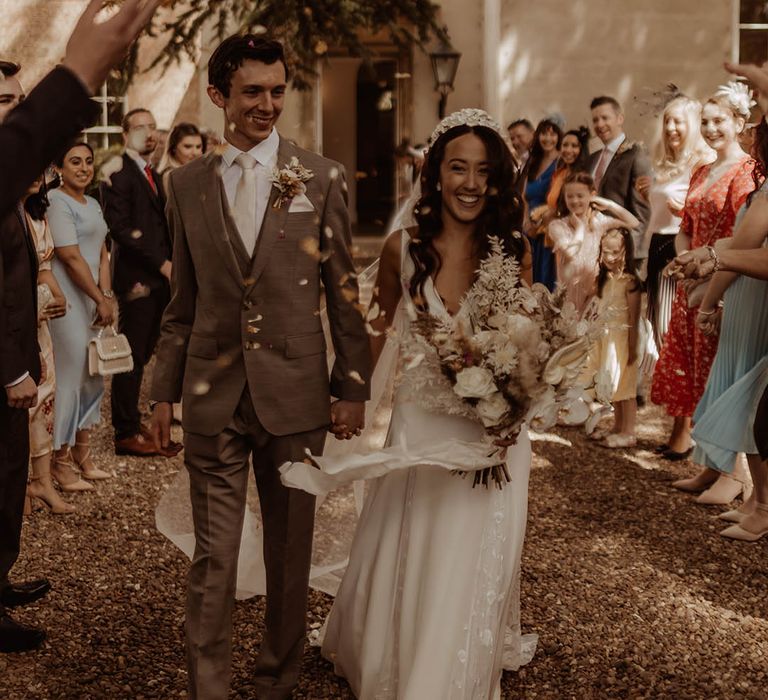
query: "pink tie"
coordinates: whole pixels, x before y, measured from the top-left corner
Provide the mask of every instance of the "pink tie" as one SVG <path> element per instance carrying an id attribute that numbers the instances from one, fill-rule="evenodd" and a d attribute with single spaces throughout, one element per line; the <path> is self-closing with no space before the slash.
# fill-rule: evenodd
<path id="1" fill-rule="evenodd" d="M 607 167 L 608 155 L 608 148 L 606 147 L 602 150 L 594 175 L 594 182 L 595 190 L 599 190 L 600 183 Z"/>

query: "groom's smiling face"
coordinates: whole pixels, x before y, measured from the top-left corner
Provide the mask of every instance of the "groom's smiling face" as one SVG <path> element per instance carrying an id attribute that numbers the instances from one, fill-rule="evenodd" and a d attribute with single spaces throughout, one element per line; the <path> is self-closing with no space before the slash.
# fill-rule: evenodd
<path id="1" fill-rule="evenodd" d="M 226 138 L 232 145 L 246 152 L 268 137 L 283 109 L 286 90 L 286 72 L 283 63 L 279 61 L 269 64 L 254 60 L 247 60 L 232 74 L 229 95 L 225 96 L 213 86 L 209 87 L 209 95 L 214 103 L 224 111 L 227 124 Z"/>

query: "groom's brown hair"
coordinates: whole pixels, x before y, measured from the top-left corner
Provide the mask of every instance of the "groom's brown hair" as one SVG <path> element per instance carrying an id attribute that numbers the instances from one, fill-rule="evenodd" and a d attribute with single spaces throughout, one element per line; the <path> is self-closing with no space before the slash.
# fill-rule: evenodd
<path id="1" fill-rule="evenodd" d="M 211 56 L 208 63 L 208 76 L 209 84 L 216 88 L 224 97 L 229 97 L 232 76 L 242 65 L 247 60 L 254 60 L 270 65 L 280 60 L 285 69 L 286 82 L 289 78 L 289 71 L 285 56 L 283 45 L 278 41 L 251 34 L 237 34 L 227 38 L 218 46 Z"/>

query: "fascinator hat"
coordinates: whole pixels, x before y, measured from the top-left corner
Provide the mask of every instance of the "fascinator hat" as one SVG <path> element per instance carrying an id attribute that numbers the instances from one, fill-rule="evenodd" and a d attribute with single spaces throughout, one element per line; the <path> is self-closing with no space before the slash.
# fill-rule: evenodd
<path id="1" fill-rule="evenodd" d="M 750 115 L 752 107 L 756 105 L 752 92 L 747 85 L 741 82 L 733 81 L 727 83 L 719 86 L 713 95 L 714 99 L 724 99 L 734 112 L 743 118 L 748 119 Z"/>

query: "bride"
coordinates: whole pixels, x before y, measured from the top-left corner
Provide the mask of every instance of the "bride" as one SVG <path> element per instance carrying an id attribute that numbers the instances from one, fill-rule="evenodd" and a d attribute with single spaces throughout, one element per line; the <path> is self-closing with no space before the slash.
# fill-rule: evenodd
<path id="1" fill-rule="evenodd" d="M 412 464 L 413 468 L 393 470 L 371 482 L 355 536 L 348 565 L 324 631 L 322 651 L 362 700 L 489 700 L 499 698 L 502 668 L 515 669 L 531 660 L 535 647 L 535 636 L 521 636 L 519 620 L 519 569 L 527 516 L 527 490 L 532 452 L 525 428 L 514 445 L 497 439 L 497 444 L 507 447 L 506 460 L 511 481 L 500 488 L 472 487 L 472 477 L 463 478 L 437 466 Z M 496 123 L 481 110 L 461 110 L 442 121 L 432 135 L 421 180 L 422 194 L 413 211 L 416 228 L 391 233 L 384 246 L 371 309 L 380 308 L 380 316 L 371 322 L 374 359 L 378 359 L 385 344 L 385 332 L 400 318 L 400 342 L 409 335 L 409 321 L 418 311 L 436 315 L 463 314 L 462 299 L 472 284 L 480 261 L 489 253 L 489 235 L 500 237 L 508 254 L 518 259 L 530 284 L 530 255 L 523 237 L 514 234 L 521 222 L 521 205 L 513 193 L 514 164 Z M 440 409 L 446 379 L 438 373 L 428 385 L 412 391 L 404 380 L 396 389 L 386 446 L 400 449 L 402 454 L 423 451 L 453 439 L 479 443 L 484 435 L 483 425 Z M 371 454 L 359 458 L 370 464 Z"/>

